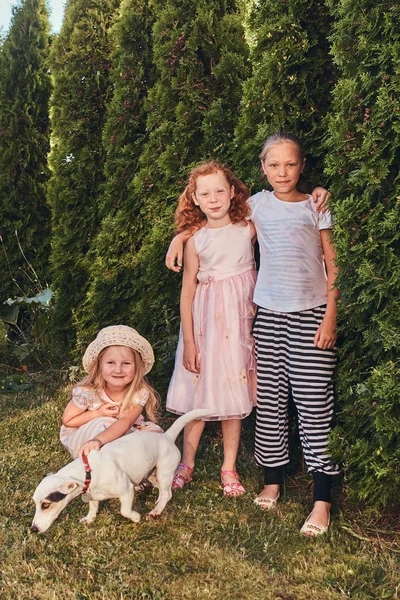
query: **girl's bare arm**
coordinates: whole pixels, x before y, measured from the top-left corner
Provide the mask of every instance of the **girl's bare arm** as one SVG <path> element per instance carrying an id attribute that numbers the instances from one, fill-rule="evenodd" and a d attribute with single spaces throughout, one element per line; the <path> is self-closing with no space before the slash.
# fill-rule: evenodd
<path id="1" fill-rule="evenodd" d="M 176 272 L 180 271 L 182 266 L 183 250 L 184 243 L 189 239 L 193 232 L 185 231 L 178 234 L 173 238 L 167 251 L 165 263 L 168 268 Z"/>
<path id="2" fill-rule="evenodd" d="M 331 348 L 335 345 L 337 337 L 336 331 L 337 321 L 337 301 L 340 295 L 339 291 L 335 286 L 338 269 L 335 263 L 336 254 L 332 242 L 332 234 L 330 229 L 325 229 L 320 232 L 327 274 L 327 306 L 324 318 L 314 338 L 314 345 L 323 349 Z"/>
<path id="3" fill-rule="evenodd" d="M 185 250 L 185 262 L 182 286 L 180 302 L 180 307 L 182 330 L 184 348 L 183 363 L 185 368 L 190 371 L 196 373 L 200 373 L 200 367 L 195 344 L 192 311 L 193 300 L 195 295 L 199 265 L 198 257 L 195 248 L 194 238 L 190 238 L 187 243 Z"/>
<path id="4" fill-rule="evenodd" d="M 62 419 L 62 425 L 73 428 L 79 427 L 100 416 L 104 416 L 117 417 L 119 412 L 119 407 L 112 404 L 105 404 L 98 408 L 100 409 L 90 411 L 85 408 L 83 409 L 78 407 L 71 401 L 70 401 L 64 411 Z"/>
<path id="5" fill-rule="evenodd" d="M 126 434 L 133 425 L 143 410 L 142 406 L 138 404 L 134 404 L 132 407 L 124 411 L 118 419 L 109 427 L 104 431 L 96 436 L 97 437 L 85 443 L 79 450 L 79 456 L 86 455 L 92 450 L 99 450 L 102 446 L 119 438 Z"/>

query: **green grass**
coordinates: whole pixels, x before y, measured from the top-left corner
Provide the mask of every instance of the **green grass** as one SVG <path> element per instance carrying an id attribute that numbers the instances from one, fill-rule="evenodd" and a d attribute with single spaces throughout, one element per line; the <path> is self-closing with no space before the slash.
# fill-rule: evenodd
<path id="1" fill-rule="evenodd" d="M 261 486 L 261 474 L 252 461 L 252 422 L 245 425 L 238 466 L 248 493 L 239 499 L 223 499 L 218 479 L 221 451 L 220 435 L 217 426 L 211 425 L 206 431 L 200 450 L 194 479 L 184 490 L 176 492 L 159 520 L 133 524 L 120 516 L 118 501 L 112 500 L 101 504 L 98 518 L 88 527 L 78 522 L 88 508 L 78 499 L 70 504 L 46 533 L 41 536 L 30 531 L 34 508 L 31 497 L 36 486 L 46 473 L 57 470 L 69 460 L 58 439 L 59 423 L 69 395 L 64 385 L 50 373 L 24 376 L 21 386 L 5 386 L 6 393 L 0 394 L 2 420 L 0 425 L 1 465 L 2 478 L 0 539 L 1 545 L 1 567 L 0 598 L 31 600 L 112 600 L 131 599 L 152 600 L 239 599 L 264 600 L 330 600 L 342 598 L 369 599 L 400 598 L 399 560 L 400 556 L 400 534 L 398 520 L 388 515 L 377 523 L 356 507 L 347 506 L 339 493 L 328 534 L 313 541 L 299 535 L 298 530 L 310 508 L 311 492 L 308 476 L 302 474 L 289 477 L 285 495 L 276 512 L 265 514 L 251 502 Z M 155 493 L 137 495 L 134 504 L 144 518 L 154 505 Z M 166 417 L 164 426 L 173 421 Z"/>

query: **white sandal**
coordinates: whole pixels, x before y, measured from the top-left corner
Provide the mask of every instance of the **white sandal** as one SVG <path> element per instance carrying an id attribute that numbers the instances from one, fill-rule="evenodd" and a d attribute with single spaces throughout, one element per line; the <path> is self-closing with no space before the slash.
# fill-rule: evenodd
<path id="1" fill-rule="evenodd" d="M 312 514 L 311 512 L 307 518 L 300 530 L 300 533 L 305 535 L 308 537 L 316 537 L 323 534 L 327 532 L 330 522 L 330 514 L 328 520 L 328 524 L 325 526 L 321 525 L 321 526 L 313 524 L 309 520 Z M 307 535 L 307 533 L 311 533 L 313 535 Z"/>
<path id="2" fill-rule="evenodd" d="M 261 510 L 265 510 L 268 511 L 273 510 L 276 508 L 277 502 L 280 496 L 280 493 L 276 498 L 262 497 L 258 496 L 254 499 L 254 503 L 258 506 L 259 506 Z"/>

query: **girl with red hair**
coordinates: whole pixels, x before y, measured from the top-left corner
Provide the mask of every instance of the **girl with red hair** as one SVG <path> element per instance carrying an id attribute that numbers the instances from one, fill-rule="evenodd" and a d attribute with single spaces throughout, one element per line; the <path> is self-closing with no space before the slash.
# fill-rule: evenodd
<path id="1" fill-rule="evenodd" d="M 176 214 L 177 232 L 192 230 L 193 234 L 186 244 L 181 300 L 181 327 L 174 372 L 170 383 L 167 400 L 167 409 L 177 414 L 183 414 L 195 408 L 211 408 L 215 415 L 187 425 L 184 432 L 183 457 L 175 475 L 173 488 L 181 488 L 192 479 L 196 453 L 206 420 L 221 420 L 224 451 L 224 459 L 221 470 L 221 480 L 225 496 L 239 496 L 245 491 L 235 470 L 242 420 L 250 414 L 255 403 L 255 363 L 251 330 L 255 309 L 252 299 L 256 280 L 253 247 L 256 237 L 254 225 L 248 220 L 249 208 L 247 201 L 250 192 L 245 185 L 233 175 L 230 169 L 219 163 L 212 161 L 198 166 L 191 171 L 186 188 L 180 197 Z"/>

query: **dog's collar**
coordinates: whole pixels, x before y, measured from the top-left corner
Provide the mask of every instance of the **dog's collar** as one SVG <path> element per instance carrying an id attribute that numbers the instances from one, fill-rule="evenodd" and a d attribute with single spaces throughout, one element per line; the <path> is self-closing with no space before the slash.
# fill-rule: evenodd
<path id="1" fill-rule="evenodd" d="M 82 454 L 82 459 L 84 463 L 85 467 L 86 477 L 84 483 L 84 488 L 83 488 L 81 493 L 85 495 L 88 490 L 91 482 L 91 470 L 88 458 L 85 454 Z"/>

